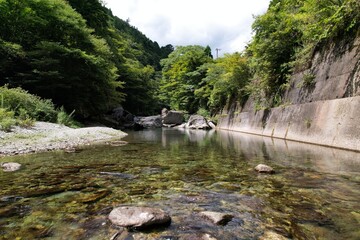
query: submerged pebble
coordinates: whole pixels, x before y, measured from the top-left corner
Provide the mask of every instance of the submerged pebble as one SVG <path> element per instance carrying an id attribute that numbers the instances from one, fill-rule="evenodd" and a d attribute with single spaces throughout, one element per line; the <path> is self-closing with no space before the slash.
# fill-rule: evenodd
<path id="1" fill-rule="evenodd" d="M 200 215 L 205 217 L 206 218 L 210 220 L 215 224 L 220 225 L 225 225 L 230 221 L 232 220 L 234 216 L 231 214 L 222 213 L 209 211 L 203 211 L 205 212 L 200 212 Z"/>

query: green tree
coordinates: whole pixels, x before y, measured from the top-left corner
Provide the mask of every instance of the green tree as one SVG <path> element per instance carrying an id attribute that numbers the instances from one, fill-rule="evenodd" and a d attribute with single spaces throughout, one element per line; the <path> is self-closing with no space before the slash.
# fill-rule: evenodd
<path id="1" fill-rule="evenodd" d="M 7 24 L 0 24 L 1 51 L 12 57 L 1 60 L 6 62 L 5 67 L 1 69 L 1 73 L 4 77 L 5 82 L 15 86 L 20 86 L 42 97 L 50 98 L 59 106 L 63 105 L 69 111 L 76 110 L 76 114 L 80 117 L 84 117 L 105 112 L 121 102 L 124 97 L 121 93 L 122 83 L 117 80 L 117 69 L 111 59 L 112 54 L 106 41 L 94 35 L 92 30 L 86 26 L 86 21 L 68 3 L 63 0 L 0 0 L 0 21 Z M 17 64 L 16 60 L 21 60 L 18 69 L 12 69 L 10 64 Z"/>
<path id="2" fill-rule="evenodd" d="M 281 103 L 281 96 L 284 90 L 288 85 L 289 76 L 295 71 L 301 71 L 310 67 L 310 61 L 315 51 L 320 51 L 328 46 L 330 42 L 348 41 L 354 38 L 359 31 L 360 21 L 360 2 L 357 0 L 306 0 L 302 1 L 298 0 L 273 0 L 270 4 L 268 11 L 263 15 L 256 17 L 253 28 L 255 34 L 247 49 L 247 54 L 250 60 L 250 65 L 254 75 L 253 80 L 247 88 L 258 102 L 265 107 L 270 107 Z"/>
<path id="3" fill-rule="evenodd" d="M 201 87 L 201 81 L 207 71 L 200 66 L 213 60 L 206 54 L 204 47 L 196 45 L 192 46 L 178 46 L 167 58 L 162 60 L 161 63 L 163 68 L 162 73 L 161 93 L 161 98 L 164 102 L 169 104 L 172 108 L 180 110 L 185 110 L 191 113 L 195 112 L 199 109 L 200 103 L 200 99 L 196 97 L 195 92 L 197 89 Z"/>
<path id="4" fill-rule="evenodd" d="M 225 56 L 217 59 L 212 63 L 206 64 L 202 66 L 206 69 L 206 77 L 202 79 L 202 87 L 201 87 L 195 91 L 195 95 L 207 103 L 206 109 L 210 109 L 212 113 L 217 113 L 226 104 L 232 101 L 239 101 L 243 102 L 247 99 L 247 94 L 245 90 L 245 87 L 248 83 L 251 77 L 250 69 L 246 58 L 239 53 L 235 53 L 233 54 L 225 54 Z"/>

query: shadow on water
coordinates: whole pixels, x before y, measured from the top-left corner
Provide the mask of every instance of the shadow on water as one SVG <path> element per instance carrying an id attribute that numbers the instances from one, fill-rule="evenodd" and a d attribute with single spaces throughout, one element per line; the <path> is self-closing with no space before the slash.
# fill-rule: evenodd
<path id="1" fill-rule="evenodd" d="M 172 223 L 169 227 L 155 231 L 145 232 L 130 232 L 118 239 L 199 239 L 210 236 L 216 239 L 257 239 L 267 231 L 272 231 L 291 239 L 359 239 L 360 210 L 360 154 L 352 152 L 226 131 L 205 131 L 164 129 L 132 132 L 124 139 L 130 144 L 118 146 L 107 145 L 87 147 L 76 153 L 55 152 L 2 158 L 1 161 L 13 161 L 21 163 L 23 167 L 20 171 L 11 173 L 0 172 L 0 239 L 109 239 L 120 230 L 111 225 L 107 217 L 112 208 L 124 204 L 128 205 L 153 206 L 165 209 L 172 217 Z M 233 214 L 233 219 L 225 226 L 215 225 L 200 216 L 200 211 L 213 211 Z M 255 173 L 253 169 L 259 162 L 272 166 L 277 172 L 272 175 L 263 175 Z"/>

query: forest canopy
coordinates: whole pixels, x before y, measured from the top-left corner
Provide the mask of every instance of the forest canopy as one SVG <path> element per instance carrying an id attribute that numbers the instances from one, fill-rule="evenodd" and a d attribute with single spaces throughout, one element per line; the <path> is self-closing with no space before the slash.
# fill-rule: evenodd
<path id="1" fill-rule="evenodd" d="M 103 114 L 120 105 L 134 114 L 148 115 L 158 113 L 161 107 L 166 106 L 191 113 L 201 112 L 207 114 L 216 114 L 227 104 L 235 101 L 243 103 L 250 97 L 255 100 L 257 109 L 273 107 L 281 104 L 282 95 L 289 85 L 289 75 L 308 68 L 314 53 L 326 48 L 330 42 L 349 41 L 359 34 L 360 20 L 360 1 L 353 0 L 272 0 L 266 13 L 256 17 L 252 27 L 254 35 L 245 50 L 240 53 L 225 54 L 222 58 L 213 59 L 210 46 L 201 46 L 195 45 L 174 47 L 170 44 L 161 47 L 127 22 L 117 17 L 98 0 L 0 0 L 0 85 L 11 88 L 20 87 L 31 93 L 46 99 L 51 99 L 57 108 L 63 106 L 67 112 L 75 111 L 76 116 L 81 119 Z"/>
<path id="2" fill-rule="evenodd" d="M 155 96 L 157 73 L 159 66 L 160 58 L 166 56 L 173 50 L 171 45 L 162 48 L 126 22 L 116 17 L 97 0 L 0 0 L 0 66 L 0 75 L 1 85 L 8 84 L 9 87 L 21 87 L 32 93 L 51 100 L 58 106 L 63 106 L 69 111 L 75 110 L 78 117 L 83 118 L 104 113 L 121 104 L 137 113 L 150 113 L 156 109 L 158 102 Z"/>
<path id="3" fill-rule="evenodd" d="M 308 68 L 314 53 L 325 49 L 331 42 L 336 43 L 342 41 L 351 41 L 359 33 L 360 21 L 360 0 L 272 0 L 266 13 L 256 17 L 252 27 L 254 35 L 247 47 L 242 53 L 229 54 L 215 60 L 205 57 L 204 48 L 191 46 L 178 48 L 166 59 L 162 60 L 163 69 L 162 84 L 161 88 L 171 106 L 178 109 L 193 112 L 200 110 L 215 114 L 219 112 L 227 103 L 234 102 L 244 103 L 249 96 L 254 99 L 256 109 L 262 109 L 280 105 L 283 93 L 288 88 L 291 74 Z"/>

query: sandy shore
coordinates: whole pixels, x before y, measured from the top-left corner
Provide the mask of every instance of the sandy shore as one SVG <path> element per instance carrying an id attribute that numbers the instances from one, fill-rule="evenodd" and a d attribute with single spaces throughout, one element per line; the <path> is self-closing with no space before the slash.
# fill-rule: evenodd
<path id="1" fill-rule="evenodd" d="M 105 127 L 90 127 L 75 129 L 52 123 L 40 122 L 36 122 L 35 125 L 30 128 L 26 128 L 14 127 L 11 132 L 4 132 L 0 131 L 0 157 L 3 156 L 41 152 L 54 150 L 71 148 L 79 146 L 114 140 L 118 140 L 128 134 L 121 131 Z"/>

